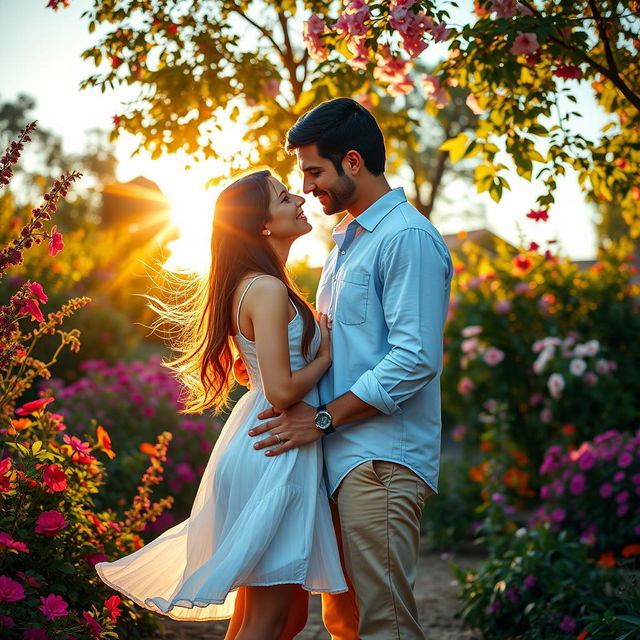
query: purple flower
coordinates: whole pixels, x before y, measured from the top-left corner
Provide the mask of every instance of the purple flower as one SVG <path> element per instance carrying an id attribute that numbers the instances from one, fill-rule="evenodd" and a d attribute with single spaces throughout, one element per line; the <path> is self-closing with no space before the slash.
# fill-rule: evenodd
<path id="1" fill-rule="evenodd" d="M 569 616 L 565 616 L 559 626 L 560 630 L 566 633 L 573 633 L 576 628 L 576 620 Z"/>
<path id="2" fill-rule="evenodd" d="M 625 468 L 631 465 L 633 461 L 633 456 L 628 451 L 624 451 L 618 458 L 618 467 Z"/>
<path id="3" fill-rule="evenodd" d="M 505 594 L 508 599 L 513 603 L 517 603 L 520 600 L 519 595 L 519 591 L 517 587 L 510 587 L 506 589 Z"/>
<path id="4" fill-rule="evenodd" d="M 493 493 L 491 498 L 494 503 L 497 504 L 503 504 L 505 501 L 505 496 L 499 493 Z"/>
<path id="5" fill-rule="evenodd" d="M 636 485 L 640 485 L 640 473 L 635 473 L 631 478 L 632 483 Z"/>
<path id="6" fill-rule="evenodd" d="M 560 496 L 564 494 L 564 487 L 563 483 L 559 480 L 557 480 L 557 479 L 553 481 L 552 486 L 554 493 L 558 496 Z"/>
<path id="7" fill-rule="evenodd" d="M 600 488 L 599 493 L 600 497 L 604 499 L 609 498 L 613 493 L 613 486 L 609 483 L 604 483 Z"/>
<path id="8" fill-rule="evenodd" d="M 540 490 L 540 495 L 541 499 L 546 500 L 548 500 L 551 496 L 551 491 L 549 486 L 547 485 L 543 485 Z"/>
<path id="9" fill-rule="evenodd" d="M 620 504 L 617 509 L 616 512 L 617 516 L 622 517 L 628 513 L 629 508 L 628 504 Z"/>
<path id="10" fill-rule="evenodd" d="M 525 587 L 530 589 L 534 587 L 537 583 L 537 579 L 533 576 L 529 575 L 524 579 L 523 583 Z"/>
<path id="11" fill-rule="evenodd" d="M 585 490 L 586 480 L 584 474 L 578 473 L 571 479 L 569 487 L 570 492 L 574 495 L 580 495 Z"/>
<path id="12" fill-rule="evenodd" d="M 613 481 L 617 483 L 622 481 L 626 476 L 625 472 L 621 471 L 618 471 L 613 477 Z"/>
<path id="13" fill-rule="evenodd" d="M 487 614 L 492 615 L 499 612 L 501 608 L 501 601 L 497 600 L 487 606 L 486 611 Z"/>
<path id="14" fill-rule="evenodd" d="M 550 516 L 551 520 L 558 523 L 563 521 L 565 518 L 565 513 L 564 509 L 560 508 L 556 508 L 551 511 Z"/>
<path id="15" fill-rule="evenodd" d="M 629 498 L 629 492 L 627 491 L 623 491 L 617 495 L 615 499 L 618 504 L 622 504 L 627 502 Z"/>

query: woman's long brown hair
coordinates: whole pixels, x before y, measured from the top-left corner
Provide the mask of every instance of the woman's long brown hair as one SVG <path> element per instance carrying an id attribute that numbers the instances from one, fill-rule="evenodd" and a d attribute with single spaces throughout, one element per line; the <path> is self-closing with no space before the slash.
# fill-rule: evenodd
<path id="1" fill-rule="evenodd" d="M 217 413 L 227 408 L 229 394 L 234 384 L 232 371 L 234 358 L 237 350 L 232 340 L 233 328 L 232 320 L 233 296 L 240 282 L 251 273 L 269 274 L 278 278 L 286 285 L 289 295 L 303 319 L 302 351 L 309 360 L 311 343 L 315 332 L 314 313 L 307 302 L 292 282 L 282 261 L 261 233 L 265 222 L 269 219 L 270 189 L 270 171 L 264 170 L 248 174 L 236 180 L 223 190 L 216 201 L 211 239 L 211 261 L 208 275 L 190 280 L 180 275 L 165 275 L 164 293 L 172 296 L 173 300 L 152 298 L 151 308 L 160 315 L 154 325 L 171 338 L 172 347 L 178 355 L 164 364 L 173 370 L 183 387 L 183 413 L 198 413 L 210 407 Z"/>

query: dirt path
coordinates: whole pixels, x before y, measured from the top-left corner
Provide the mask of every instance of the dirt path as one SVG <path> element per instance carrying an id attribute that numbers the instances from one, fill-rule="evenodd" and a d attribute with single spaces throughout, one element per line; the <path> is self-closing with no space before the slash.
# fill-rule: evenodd
<path id="1" fill-rule="evenodd" d="M 457 585 L 447 560 L 437 554 L 426 554 L 421 557 L 417 577 L 416 590 L 420 615 L 427 640 L 473 640 L 473 633 L 463 629 L 459 620 L 454 617 L 459 607 L 456 597 Z M 151 640 L 223 640 L 227 622 L 191 623 L 180 623 L 163 617 L 164 627 Z M 296 636 L 296 640 L 329 640 L 329 636 L 322 624 L 320 610 L 320 598 L 314 595 L 310 600 L 310 606 L 308 622 L 304 631 Z M 455 556 L 455 562 L 463 567 L 472 566 L 482 559 L 477 556 Z"/>

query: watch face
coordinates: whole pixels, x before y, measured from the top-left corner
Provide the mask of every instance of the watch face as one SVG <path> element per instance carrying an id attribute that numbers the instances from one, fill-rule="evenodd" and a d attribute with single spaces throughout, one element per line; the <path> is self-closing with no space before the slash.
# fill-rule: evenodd
<path id="1" fill-rule="evenodd" d="M 331 425 L 332 419 L 329 413 L 321 412 L 316 416 L 316 426 L 321 429 L 325 429 Z"/>

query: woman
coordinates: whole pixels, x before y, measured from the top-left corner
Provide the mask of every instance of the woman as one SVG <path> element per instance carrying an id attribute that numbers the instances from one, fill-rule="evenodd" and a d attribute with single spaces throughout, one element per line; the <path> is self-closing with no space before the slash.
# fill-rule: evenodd
<path id="1" fill-rule="evenodd" d="M 240 399 L 230 415 L 213 450 L 198 489 L 190 517 L 134 553 L 116 561 L 95 565 L 102 580 L 140 605 L 178 620 L 211 620 L 233 617 L 226 637 L 231 640 L 291 638 L 300 628 L 288 613 L 301 589 L 316 592 L 340 592 L 346 590 L 322 474 L 322 449 L 319 443 L 270 457 L 255 449 L 247 431 L 258 423 L 256 415 L 270 406 L 284 408 L 302 399 L 314 406 L 319 404 L 315 385 L 330 365 L 329 333 L 326 316 L 315 320 L 314 313 L 288 278 L 285 265 L 292 242 L 312 229 L 302 211 L 304 198 L 290 194 L 281 182 L 264 170 L 237 179 L 221 193 L 216 203 L 211 243 L 211 265 L 207 281 L 176 305 L 160 304 L 161 316 L 179 328 L 178 357 L 168 363 L 185 385 L 185 412 L 225 408 L 233 380 L 233 360 L 239 352 L 250 376 L 251 390 Z"/>

